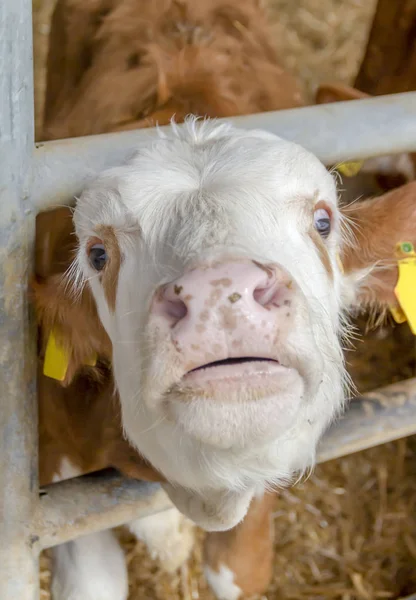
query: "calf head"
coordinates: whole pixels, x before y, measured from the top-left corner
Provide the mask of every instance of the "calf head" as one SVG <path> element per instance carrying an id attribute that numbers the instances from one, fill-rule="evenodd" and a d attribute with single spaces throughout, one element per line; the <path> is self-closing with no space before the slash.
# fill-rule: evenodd
<path id="1" fill-rule="evenodd" d="M 111 341 L 114 376 L 119 393 L 124 431 L 131 444 L 167 479 L 166 490 L 179 509 L 205 529 L 227 529 L 242 519 L 257 488 L 283 485 L 312 465 L 318 438 L 343 406 L 345 377 L 341 343 L 347 309 L 369 303 L 394 303 L 393 289 L 397 275 L 393 247 L 404 238 L 415 243 L 414 207 L 415 183 L 370 202 L 352 206 L 343 217 L 337 205 L 337 193 L 333 177 L 315 157 L 300 147 L 264 132 L 238 130 L 227 124 L 190 121 L 140 148 L 128 164 L 103 173 L 80 196 L 74 214 L 78 249 L 75 264 L 68 272 L 69 282 L 77 294 L 92 293 L 101 325 Z"/>

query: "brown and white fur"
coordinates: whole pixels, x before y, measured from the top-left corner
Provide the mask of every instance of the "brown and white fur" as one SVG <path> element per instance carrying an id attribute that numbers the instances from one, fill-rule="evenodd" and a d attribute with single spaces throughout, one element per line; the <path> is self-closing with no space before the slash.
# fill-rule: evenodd
<path id="1" fill-rule="evenodd" d="M 288 185 L 295 186 L 293 192 L 299 200 L 306 194 L 312 180 L 313 193 L 309 200 L 303 200 L 305 207 L 301 209 L 298 201 L 290 201 L 285 210 L 281 204 L 278 221 L 273 215 L 272 205 L 261 203 L 258 196 L 255 214 L 250 207 L 250 203 L 244 205 L 243 198 L 250 199 L 248 189 L 250 174 L 240 184 L 245 186 L 245 193 L 241 187 L 239 194 L 238 212 L 231 211 L 233 216 L 229 222 L 226 216 L 231 207 L 224 188 L 225 195 L 218 196 L 220 188 L 216 192 L 217 199 L 212 208 L 217 205 L 226 223 L 234 223 L 232 230 L 236 236 L 240 230 L 244 232 L 244 238 L 236 238 L 235 252 L 243 259 L 244 255 L 255 256 L 256 263 L 273 264 L 273 248 L 280 230 L 279 220 L 286 225 L 281 229 L 287 232 L 292 226 L 295 237 L 279 246 L 279 264 L 285 259 L 284 268 L 290 272 L 296 284 L 295 306 L 298 301 L 303 308 L 296 308 L 298 317 L 314 319 L 311 326 L 294 321 L 290 326 L 294 331 L 286 330 L 284 336 L 293 335 L 300 341 L 296 344 L 297 368 L 309 391 L 307 405 L 300 401 L 298 414 L 286 434 L 283 430 L 274 441 L 268 432 L 268 443 L 259 445 L 252 427 L 256 419 L 259 427 L 263 419 L 261 404 L 254 413 L 250 410 L 250 421 L 246 420 L 242 389 L 236 384 L 242 405 L 238 416 L 236 412 L 231 422 L 235 419 L 241 420 L 237 432 L 246 431 L 247 443 L 242 448 L 240 441 L 234 446 L 232 430 L 226 430 L 227 418 L 220 419 L 225 425 L 220 436 L 195 445 L 196 436 L 201 435 L 204 440 L 211 426 L 203 415 L 193 417 L 193 433 L 187 440 L 186 422 L 181 426 L 180 439 L 175 440 L 175 432 L 179 424 L 172 423 L 173 430 L 164 430 L 159 442 L 157 434 L 161 425 L 170 427 L 170 416 L 167 422 L 156 413 L 149 429 L 149 416 L 157 405 L 157 386 L 147 387 L 145 378 L 140 384 L 142 402 L 146 403 L 146 396 L 151 402 L 150 406 L 143 403 L 136 418 L 130 412 L 123 423 L 123 411 L 130 410 L 125 385 L 131 375 L 131 359 L 140 360 L 140 354 L 131 353 L 131 343 L 139 348 L 145 340 L 141 332 L 136 341 L 127 336 L 127 331 L 136 331 L 136 317 L 145 318 L 138 330 L 147 335 L 144 357 L 159 357 L 156 362 L 137 367 L 137 375 L 145 374 L 151 369 L 160 368 L 169 374 L 169 353 L 161 352 L 149 345 L 159 343 L 151 335 L 152 315 L 149 321 L 146 312 L 124 303 L 123 298 L 136 298 L 139 306 L 148 306 L 148 302 L 141 294 L 152 295 L 159 286 L 157 280 L 165 281 L 164 269 L 170 278 L 173 269 L 178 269 L 177 265 L 169 267 L 168 254 L 160 255 L 162 240 L 167 233 L 161 231 L 161 224 L 170 218 L 168 212 L 164 216 L 155 230 L 156 237 L 158 230 L 161 237 L 149 238 L 151 213 L 138 218 L 139 227 L 135 227 L 130 211 L 133 205 L 125 203 L 123 194 L 128 193 L 135 181 L 143 189 L 149 189 L 150 181 L 145 179 L 145 173 L 152 173 L 152 177 L 166 170 L 166 165 L 173 162 L 183 144 L 195 144 L 179 136 L 201 136 L 193 150 L 198 152 L 198 145 L 202 144 L 201 153 L 207 145 L 217 144 L 219 152 L 223 144 L 230 145 L 230 153 L 233 148 L 232 139 L 234 135 L 239 147 L 244 144 L 248 153 L 252 142 L 257 156 L 263 145 L 271 151 L 275 143 L 268 134 L 236 132 L 230 129 L 220 131 L 208 123 L 200 127 L 190 122 L 187 134 L 172 133 L 174 141 L 179 134 L 178 144 L 172 143 L 170 162 L 166 163 L 165 144 L 170 145 L 173 140 L 161 138 L 157 144 L 153 143 L 153 151 L 147 159 L 152 163 L 151 171 L 140 172 L 140 152 L 132 164 L 117 169 L 102 177 L 86 191 L 79 201 L 75 213 L 77 237 L 80 243 L 76 262 L 84 271 L 87 282 L 81 289 L 77 278 L 73 279 L 74 270 L 69 270 L 69 278 L 62 284 L 54 274 L 39 278 L 35 288 L 35 300 L 41 325 L 47 333 L 52 324 L 62 332 L 62 341 L 71 350 L 74 363 L 69 372 L 75 374 L 93 349 L 99 353 L 103 366 L 111 360 L 121 371 L 116 369 L 116 385 L 121 395 L 121 421 L 127 434 L 128 444 L 122 437 L 119 416 L 111 407 L 113 399 L 100 391 L 99 400 L 108 411 L 110 426 L 114 426 L 114 434 L 106 432 L 112 444 L 105 443 L 101 450 L 105 452 L 101 459 L 92 466 L 86 463 L 81 467 L 87 470 L 109 465 L 116 466 L 129 475 L 146 478 L 159 478 L 151 473 L 142 470 L 141 459 L 131 448 L 146 458 L 148 463 L 155 467 L 165 481 L 164 485 L 173 501 L 187 516 L 207 529 L 226 529 L 235 525 L 245 515 L 251 502 L 251 508 L 243 522 L 230 532 L 214 533 L 208 537 L 207 546 L 208 565 L 207 570 L 208 579 L 217 591 L 226 582 L 230 583 L 230 593 L 237 593 L 236 588 L 245 591 L 245 570 L 238 576 L 239 569 L 236 565 L 241 552 L 242 559 L 252 552 L 248 544 L 244 546 L 240 543 L 250 529 L 250 523 L 262 522 L 262 527 L 255 527 L 260 541 L 271 549 L 270 531 L 266 524 L 270 497 L 260 492 L 261 488 L 284 484 L 291 473 L 308 468 L 313 460 L 314 448 L 320 434 L 342 406 L 341 384 L 343 375 L 342 359 L 337 340 L 339 329 L 338 312 L 342 306 L 346 308 L 359 302 L 377 302 L 383 305 L 394 304 L 393 288 L 397 277 L 397 269 L 394 259 L 394 242 L 403 239 L 415 240 L 414 209 L 415 183 L 410 184 L 379 198 L 359 204 L 345 215 L 356 222 L 355 242 L 351 245 L 345 244 L 339 236 L 339 214 L 336 204 L 336 193 L 331 177 L 311 156 L 310 166 L 305 170 L 309 155 L 297 149 L 287 142 L 283 143 L 284 152 L 279 155 L 283 161 L 290 157 L 290 165 L 295 166 L 299 155 L 296 179 L 289 178 Z M 310 229 L 311 238 L 298 236 L 306 224 L 309 203 L 320 202 L 323 197 L 334 218 L 334 231 L 331 243 L 321 242 Z M 98 280 L 90 270 L 87 257 L 90 237 L 94 242 L 96 237 L 103 234 L 103 226 L 110 227 L 114 235 L 111 242 L 103 240 L 110 257 L 108 271 Z M 179 230 L 179 222 L 171 225 L 184 247 L 178 246 L 176 251 L 185 260 L 191 246 L 194 250 L 207 239 L 201 228 L 204 221 L 199 221 L 199 209 L 197 203 L 194 208 L 193 230 Z M 92 383 L 101 369 L 85 368 L 69 385 L 79 384 L 84 401 L 93 390 Z M 245 172 L 250 167 L 264 174 L 262 180 L 276 168 L 267 163 L 267 153 L 259 156 L 262 161 L 262 168 L 251 153 L 250 161 L 245 166 Z M 319 337 L 314 343 L 314 351 L 307 350 L 308 369 L 302 367 L 302 353 L 310 343 L 304 333 L 316 330 Z M 41 432 L 49 427 L 49 435 L 64 437 L 61 430 L 54 428 L 54 421 L 50 419 L 50 412 L 44 412 L 44 423 Z M 175 186 L 180 186 L 180 180 L 172 181 L 172 175 L 165 180 L 173 189 L 160 190 L 166 203 L 165 211 L 169 209 L 168 193 L 177 193 Z M 227 182 L 233 167 L 241 174 L 238 161 L 230 155 L 222 157 L 227 167 Z M 76 456 L 88 436 L 85 428 L 78 440 L 73 440 L 72 457 Z M 144 246 L 135 259 L 137 249 L 135 239 L 138 234 L 137 242 L 146 238 L 151 245 L 148 250 Z M 337 248 L 341 254 L 345 269 L 344 276 L 339 271 L 335 258 Z M 71 417 L 77 420 L 72 399 L 68 398 L 66 418 Z M 137 278 L 137 282 L 141 282 L 132 295 L 127 286 L 136 285 L 136 276 L 131 274 L 143 269 L 145 264 L 149 266 Z M 279 195 L 281 203 L 291 188 L 284 188 L 279 184 Z M 294 269 L 291 256 L 302 256 L 302 263 Z M 321 383 L 314 393 L 314 376 L 321 372 Z M 259 573 L 263 573 L 262 585 L 266 582 L 268 570 L 265 563 Z M 127 329 L 119 329 L 118 321 L 128 317 Z M 155 260 L 141 262 L 151 248 Z M 290 359 L 290 352 L 279 344 L 280 352 L 284 352 L 285 362 Z M 198 454 L 198 448 L 203 449 L 204 462 L 194 461 Z M 222 410 L 230 410 L 216 401 L 216 409 L 220 416 Z M 272 179 L 270 191 L 264 185 L 262 194 L 272 193 L 274 184 Z M 90 432 L 89 417 L 84 408 L 85 425 Z M 284 409 L 280 398 L 276 405 L 277 414 Z M 88 377 L 87 389 L 82 389 L 84 384 L 78 377 Z M 261 244 L 256 234 L 260 226 L 263 232 Z M 103 432 L 98 432 L 95 449 L 100 449 L 99 439 Z M 319 332 L 324 325 L 327 345 Z M 234 246 L 228 242 L 224 248 L 228 254 Z M 95 456 L 94 449 L 86 450 L 86 457 Z M 152 276 L 147 270 L 153 264 L 156 270 Z M 325 353 L 327 364 L 319 358 L 320 352 Z M 222 434 L 227 441 L 227 448 L 222 448 Z M 204 263 L 208 267 L 211 259 L 205 254 Z M 281 448 L 277 453 L 269 454 L 272 447 Z M 52 216 L 54 227 L 59 221 L 56 214 Z M 73 423 L 67 431 L 79 427 L 79 423 Z M 255 566 L 261 558 L 251 557 Z M 314 273 L 313 286 L 309 277 L 308 273 Z M 173 238 L 169 238 L 169 251 L 171 252 Z M 107 372 L 108 381 L 112 387 L 111 374 Z M 118 284 L 109 286 L 107 282 L 115 280 Z M 255 456 L 256 469 L 250 465 Z M 192 408 L 192 402 L 180 408 Z M 65 450 L 59 449 L 58 453 L 63 457 Z M 120 263 L 117 259 L 118 254 L 124 257 Z M 183 402 L 176 396 L 172 402 Z M 236 189 L 237 179 L 230 189 Z M 78 293 L 78 300 L 74 300 L 74 292 Z M 60 553 L 65 555 L 66 550 L 63 546 Z M 290 253 L 285 252 L 284 248 L 292 248 Z M 263 236 L 268 231 L 271 238 Z M 74 320 L 75 309 L 79 312 Z M 315 371 L 308 370 L 311 364 Z M 44 385 L 51 384 L 41 379 Z M 204 135 L 209 139 L 203 143 Z M 158 383 L 164 385 L 162 377 Z M 254 584 L 255 576 L 249 580 Z M 201 434 L 197 429 L 202 425 Z M 251 226 L 248 220 L 249 216 L 252 220 Z M 126 225 L 121 221 L 127 218 Z M 49 403 L 45 410 L 50 411 Z M 247 381 L 243 385 L 247 390 Z M 278 147 L 282 142 L 276 141 Z M 213 402 L 207 398 L 205 402 Z M 244 477 L 245 485 L 240 477 Z M 59 576 L 59 560 L 57 572 Z M 250 347 L 245 352 L 250 353 Z"/>
<path id="2" fill-rule="evenodd" d="M 59 1 L 54 16 L 48 67 L 48 86 L 45 114 L 45 139 L 81 135 L 168 123 L 174 113 L 179 121 L 189 112 L 211 116 L 226 116 L 300 106 L 303 102 L 298 82 L 280 68 L 275 58 L 271 38 L 264 15 L 257 2 L 147 2 L 127 0 L 121 3 L 101 2 Z M 39 375 L 41 431 L 41 479 L 43 483 L 113 465 L 129 476 L 153 480 L 165 479 L 126 440 L 122 432 L 119 400 L 115 394 L 111 371 L 112 345 L 98 318 L 95 302 L 87 285 L 74 304 L 70 286 L 63 289 L 59 282 L 69 263 L 75 240 L 69 212 L 61 208 L 56 214 L 40 215 L 38 222 L 38 242 L 40 246 L 37 283 L 34 287 L 42 334 L 40 361 L 42 365 L 44 342 L 52 326 L 62 328 L 63 339 L 72 353 L 65 386 Z M 260 492 L 252 500 L 244 521 L 231 530 L 208 535 L 206 548 L 207 576 L 218 597 L 237 598 L 242 593 L 260 592 L 265 588 L 271 573 L 272 540 L 269 519 L 273 495 Z M 80 561 L 73 573 L 67 571 L 69 554 L 93 561 L 97 571 L 105 574 L 105 547 L 114 556 L 121 556 L 110 533 L 106 532 L 56 549 L 55 594 L 58 599 L 81 598 L 124 598 L 126 588 L 125 569 L 121 560 L 115 560 L 117 575 L 109 573 L 111 581 L 120 581 L 117 591 L 104 578 L 102 589 L 95 589 L 94 579 L 79 577 Z M 140 537 L 145 537 L 152 549 L 160 553 L 164 536 L 171 539 L 177 564 L 186 557 L 191 541 L 188 526 L 172 508 L 166 520 L 160 516 L 132 526 Z M 94 348 L 100 359 L 96 369 L 81 366 Z M 179 538 L 184 527 L 187 532 L 184 544 Z"/>
<path id="3" fill-rule="evenodd" d="M 71 208 L 60 208 L 54 211 L 38 214 L 37 222 L 35 278 L 32 284 L 32 293 L 39 324 L 38 380 L 39 422 L 39 473 L 41 486 L 110 467 L 116 468 L 127 477 L 159 482 L 164 479 L 132 447 L 123 435 L 119 403 L 110 366 L 111 344 L 98 319 L 94 301 L 86 289 L 76 303 L 66 288 L 62 288 L 62 277 L 74 258 L 76 245 Z M 124 556 L 112 532 L 108 531 L 82 537 L 52 550 L 53 562 L 52 594 L 54 598 L 69 600 L 94 598 L 98 600 L 126 598 L 127 592 L 127 575 Z M 146 543 L 151 554 L 158 557 L 164 569 L 171 572 L 186 560 L 193 545 L 193 526 L 173 507 L 165 513 L 131 522 L 128 526 L 131 532 Z M 70 348 L 70 357 L 66 378 L 62 383 L 44 375 L 43 371 L 46 343 L 53 328 L 57 328 Z M 84 356 L 92 356 L 93 352 L 98 354 L 98 364 L 93 368 L 83 366 Z"/>

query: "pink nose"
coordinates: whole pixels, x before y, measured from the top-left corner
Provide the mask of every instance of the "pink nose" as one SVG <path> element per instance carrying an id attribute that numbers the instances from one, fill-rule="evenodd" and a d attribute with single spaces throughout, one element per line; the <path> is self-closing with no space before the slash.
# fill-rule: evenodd
<path id="1" fill-rule="evenodd" d="M 270 337 L 276 331 L 276 319 L 281 322 L 287 322 L 290 316 L 292 299 L 294 291 L 291 279 L 285 271 L 275 266 L 270 267 L 248 260 L 222 263 L 207 267 L 201 267 L 188 272 L 178 279 L 159 290 L 152 305 L 152 312 L 171 328 L 176 345 L 189 353 L 190 349 L 208 352 L 213 360 L 217 360 L 249 353 L 252 357 L 264 354 L 264 339 Z"/>

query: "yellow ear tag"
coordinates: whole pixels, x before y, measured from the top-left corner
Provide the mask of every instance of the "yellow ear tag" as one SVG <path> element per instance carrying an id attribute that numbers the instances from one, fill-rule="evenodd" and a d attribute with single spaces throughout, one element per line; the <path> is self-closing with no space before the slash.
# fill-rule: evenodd
<path id="1" fill-rule="evenodd" d="M 396 250 L 396 254 L 399 258 L 398 263 L 399 274 L 397 284 L 394 291 L 400 307 L 400 309 L 395 308 L 391 309 L 394 318 L 398 317 L 400 322 L 408 321 L 412 333 L 416 336 L 416 254 L 412 243 L 408 242 L 404 242 L 397 245 Z"/>
<path id="2" fill-rule="evenodd" d="M 55 379 L 59 381 L 64 381 L 67 372 L 69 361 L 68 352 L 57 342 L 55 332 L 56 331 L 52 330 L 49 337 L 46 348 L 43 372 L 45 376 Z M 92 367 L 96 366 L 97 360 L 97 355 L 95 354 L 83 363 L 86 365 Z"/>
<path id="3" fill-rule="evenodd" d="M 67 351 L 57 342 L 54 330 L 52 330 L 49 337 L 46 348 L 43 372 L 45 376 L 55 379 L 62 382 L 65 378 L 69 362 L 69 357 Z"/>
<path id="4" fill-rule="evenodd" d="M 396 323 L 400 324 L 405 322 L 407 321 L 406 316 L 403 311 L 400 307 L 390 307 L 390 311 Z"/>
<path id="5" fill-rule="evenodd" d="M 86 366 L 95 367 L 97 362 L 97 356 L 95 353 L 94 355 L 84 362 L 85 367 Z"/>
<path id="6" fill-rule="evenodd" d="M 364 161 L 347 161 L 349 162 L 344 162 L 337 165 L 336 168 L 341 174 L 347 177 L 352 177 L 358 174 L 362 166 Z"/>

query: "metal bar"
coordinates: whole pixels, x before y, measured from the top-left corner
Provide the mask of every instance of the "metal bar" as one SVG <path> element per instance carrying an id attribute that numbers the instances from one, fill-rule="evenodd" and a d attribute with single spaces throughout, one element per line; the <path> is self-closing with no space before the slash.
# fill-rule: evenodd
<path id="1" fill-rule="evenodd" d="M 34 529 L 35 540 L 41 548 L 53 546 L 70 540 L 85 534 L 120 525 L 134 519 L 150 515 L 169 508 L 171 504 L 167 497 L 157 484 L 153 484 L 124 479 L 113 472 L 101 473 L 50 485 L 43 489 Z M 416 433 L 416 377 L 372 392 L 353 402 L 346 414 L 339 422 L 332 426 L 323 439 L 318 450 L 318 462 L 324 462 Z"/>
<path id="2" fill-rule="evenodd" d="M 329 104 L 289 110 L 265 113 L 228 119 L 240 127 L 248 129 L 260 128 L 297 142 L 312 151 L 327 165 L 350 159 L 359 159 L 416 150 L 416 92 L 405 93 L 362 100 Z M 143 141 L 150 140 L 157 134 L 155 128 L 50 142 L 37 144 L 32 184 L 35 205 L 38 211 L 47 209 L 64 202 L 68 203 L 77 195 L 88 180 L 105 168 L 122 163 Z"/>
<path id="3" fill-rule="evenodd" d="M 41 493 L 39 509 L 35 525 L 37 541 L 42 549 L 66 542 L 86 533 L 91 533 L 124 524 L 135 519 L 148 516 L 170 508 L 172 504 L 163 490 L 157 484 L 125 479 L 115 472 L 103 472 L 98 474 L 86 476 L 47 486 Z"/>
<path id="4" fill-rule="evenodd" d="M 411 378 L 371 392 L 353 401 L 345 415 L 336 423 L 332 426 L 323 438 L 318 448 L 317 459 L 319 463 L 338 458 L 372 447 L 411 435 L 416 433 L 416 378 Z"/>
<path id="5" fill-rule="evenodd" d="M 31 0 L 1 0 L 0 5 L 0 315 L 0 454 L 1 458 L 0 485 L 0 600 L 39 600 L 38 561 L 30 531 L 38 499 L 37 456 L 37 413 L 35 377 L 36 351 L 34 330 L 30 322 L 27 295 L 27 280 L 31 269 L 35 228 L 35 216 L 25 186 L 34 148 L 32 39 Z"/>

